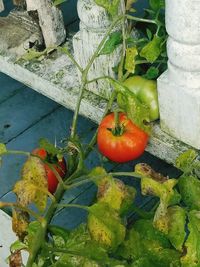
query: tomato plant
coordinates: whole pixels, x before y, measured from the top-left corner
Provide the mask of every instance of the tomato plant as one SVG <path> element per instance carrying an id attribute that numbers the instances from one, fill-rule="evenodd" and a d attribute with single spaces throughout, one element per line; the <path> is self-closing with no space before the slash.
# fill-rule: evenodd
<path id="1" fill-rule="evenodd" d="M 101 122 L 99 126 L 97 138 L 97 142 L 99 150 L 102 154 L 111 160 L 115 162 L 126 162 L 137 158 L 142 155 L 147 145 L 148 139 L 148 135 L 144 131 L 139 128 L 129 119 L 127 117 L 124 113 L 119 113 L 119 126 L 116 125 L 114 113 L 111 113 L 104 118 Z"/>
<path id="2" fill-rule="evenodd" d="M 51 157 L 51 155 L 47 153 L 47 152 L 45 149 L 41 148 L 35 148 L 37 149 L 33 150 L 32 154 L 39 156 L 42 160 L 46 161 L 50 164 L 52 164 L 52 169 L 53 167 L 54 171 L 50 168 L 48 164 L 44 163 L 44 167 L 46 172 L 48 184 L 48 191 L 53 194 L 56 190 L 58 184 L 58 180 L 55 173 L 56 172 L 61 176 L 59 177 L 64 178 L 65 175 L 67 170 L 66 163 L 66 162 L 63 156 L 61 159 L 59 159 L 55 156 Z"/>

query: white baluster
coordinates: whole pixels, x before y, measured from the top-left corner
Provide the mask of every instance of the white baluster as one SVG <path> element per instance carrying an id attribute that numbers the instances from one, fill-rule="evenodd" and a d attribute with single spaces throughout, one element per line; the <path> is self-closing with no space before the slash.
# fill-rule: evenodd
<path id="1" fill-rule="evenodd" d="M 73 38 L 73 42 L 74 54 L 75 58 L 79 63 L 83 67 L 85 67 L 96 49 L 98 45 L 103 38 L 111 23 L 110 19 L 104 8 L 101 7 L 95 4 L 94 0 L 78 0 L 77 7 L 78 13 L 80 20 L 80 30 Z M 114 77 L 115 75 L 113 68 L 118 65 L 120 57 L 121 47 L 120 45 L 112 54 L 106 55 L 102 55 L 96 58 L 90 69 L 88 77 L 90 80 L 102 76 L 110 76 Z M 88 85 L 88 89 L 99 95 L 103 96 L 105 98 L 109 98 L 112 89 L 108 82 L 104 80 L 100 80 L 92 84 Z"/>
<path id="2" fill-rule="evenodd" d="M 196 148 L 200 149 L 200 15 L 200 0 L 166 0 L 166 26 L 169 36 L 167 46 L 168 55 L 169 59 L 168 64 L 168 69 L 158 80 L 158 87 L 161 123 L 162 129 L 180 140 Z"/>
<path id="3" fill-rule="evenodd" d="M 0 12 L 4 11 L 4 5 L 3 0 L 0 0 Z"/>
<path id="4" fill-rule="evenodd" d="M 65 40 L 66 34 L 61 10 L 58 8 L 52 5 L 52 1 L 50 0 L 26 0 L 27 6 L 27 11 L 30 11 L 37 10 L 39 18 L 39 23 L 42 30 L 43 35 L 45 42 L 46 47 L 54 46 L 55 45 L 59 45 Z"/>

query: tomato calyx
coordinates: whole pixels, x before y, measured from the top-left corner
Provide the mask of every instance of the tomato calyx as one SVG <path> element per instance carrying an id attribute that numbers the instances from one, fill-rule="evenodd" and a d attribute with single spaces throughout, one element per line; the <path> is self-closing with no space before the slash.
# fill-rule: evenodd
<path id="1" fill-rule="evenodd" d="M 108 130 L 115 136 L 122 136 L 124 134 L 125 130 L 125 129 L 124 125 L 119 125 L 117 126 L 113 127 L 115 128 L 107 128 L 107 130 Z"/>

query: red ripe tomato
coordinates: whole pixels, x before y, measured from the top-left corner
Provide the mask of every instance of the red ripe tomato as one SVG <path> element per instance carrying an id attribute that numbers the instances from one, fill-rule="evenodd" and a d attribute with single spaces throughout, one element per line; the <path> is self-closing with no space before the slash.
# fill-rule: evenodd
<path id="1" fill-rule="evenodd" d="M 59 182 L 55 174 L 50 168 L 47 164 L 44 163 L 44 167 L 46 172 L 48 184 L 48 191 L 53 194 L 56 190 L 57 186 Z M 55 169 L 62 179 L 65 175 L 67 170 L 66 163 L 65 159 L 63 158 L 60 160 L 56 159 L 57 162 L 53 163 L 52 166 Z M 42 159 L 47 161 L 48 163 L 48 154 L 46 150 L 42 148 L 35 148 L 37 149 L 33 150 L 32 154 L 37 155 Z M 49 163 L 51 163 L 50 161 Z"/>
<path id="2" fill-rule="evenodd" d="M 124 113 L 119 113 L 119 126 L 117 130 L 115 123 L 114 113 L 111 113 L 104 118 L 101 122 L 98 129 L 97 142 L 99 150 L 104 156 L 115 162 L 123 163 L 137 158 L 142 155 L 147 145 L 148 141 L 148 135 L 144 131 L 139 128 L 129 119 L 127 117 Z"/>

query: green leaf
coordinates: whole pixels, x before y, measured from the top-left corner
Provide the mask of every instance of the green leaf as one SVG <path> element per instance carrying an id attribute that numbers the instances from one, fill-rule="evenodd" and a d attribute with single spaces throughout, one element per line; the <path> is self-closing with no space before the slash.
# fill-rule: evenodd
<path id="1" fill-rule="evenodd" d="M 159 11 L 158 10 L 165 7 L 165 0 L 149 0 L 149 4 L 151 8 L 155 11 Z"/>
<path id="2" fill-rule="evenodd" d="M 110 34 L 108 39 L 105 43 L 99 54 L 100 55 L 111 54 L 115 49 L 118 45 L 122 43 L 122 36 L 121 32 L 114 32 Z"/>
<path id="3" fill-rule="evenodd" d="M 0 155 L 4 155 L 3 154 L 7 153 L 7 149 L 5 144 L 1 143 L 0 144 Z"/>
<path id="4" fill-rule="evenodd" d="M 153 228 L 153 221 L 151 220 L 143 219 L 139 219 L 141 220 L 137 220 L 134 224 L 133 227 L 140 235 L 142 239 L 147 239 L 145 240 L 153 241 L 151 240 L 158 242 L 159 245 L 164 248 L 170 248 L 171 246 L 170 242 L 169 241 L 166 236 L 162 232 L 158 231 L 154 226 Z"/>
<path id="5" fill-rule="evenodd" d="M 159 69 L 153 66 L 151 66 L 147 71 L 145 75 L 143 75 L 143 77 L 150 80 L 155 79 L 158 77 L 159 73 Z"/>
<path id="6" fill-rule="evenodd" d="M 162 50 L 161 48 L 162 38 L 156 35 L 154 35 L 153 40 L 148 43 L 148 44 L 144 46 L 140 52 L 140 56 L 145 58 L 148 62 L 153 63 L 159 56 Z"/>
<path id="7" fill-rule="evenodd" d="M 181 267 L 199 267 L 200 265 L 200 212 L 195 210 L 189 212 L 189 217 L 188 215 L 189 221 L 188 227 L 189 233 L 189 235 L 184 245 L 185 249 L 185 253 L 182 257 L 181 260 Z"/>
<path id="8" fill-rule="evenodd" d="M 146 31 L 148 39 L 151 40 L 152 38 L 152 34 L 151 30 L 147 28 Z"/>
<path id="9" fill-rule="evenodd" d="M 120 0 L 95 0 L 95 3 L 100 6 L 104 8 L 105 8 L 106 11 L 113 17 L 115 17 L 118 13 L 118 11 Z"/>
<path id="10" fill-rule="evenodd" d="M 51 155 L 52 156 L 56 156 L 60 154 L 60 149 L 59 149 L 54 145 L 47 140 L 48 139 L 42 138 L 39 141 L 39 146 L 47 151 L 47 153 Z"/>
<path id="11" fill-rule="evenodd" d="M 190 149 L 186 151 L 179 155 L 180 156 L 176 159 L 175 166 L 179 169 L 185 173 L 188 173 L 192 171 L 194 167 L 193 162 L 194 164 L 195 159 L 198 157 L 198 153 L 194 150 L 192 149 Z"/>
<path id="12" fill-rule="evenodd" d="M 31 221 L 33 222 L 29 223 L 27 230 L 27 236 L 25 238 L 25 243 L 29 246 L 27 247 L 31 250 L 32 248 L 35 244 L 35 236 L 37 232 L 38 232 L 41 227 L 41 226 L 40 222 L 36 221 Z"/>
<path id="13" fill-rule="evenodd" d="M 121 221 L 121 220 L 117 212 L 113 209 L 106 203 L 101 202 L 93 205 L 89 207 L 88 224 L 88 228 L 93 240 L 94 240 L 100 244 L 100 245 L 104 246 L 109 249 L 114 250 L 121 244 L 125 237 L 125 228 Z"/>
<path id="14" fill-rule="evenodd" d="M 16 240 L 15 242 L 11 244 L 10 249 L 11 253 L 12 252 L 19 250 L 27 249 L 27 245 L 20 241 L 21 240 Z"/>
<path id="15" fill-rule="evenodd" d="M 186 213 L 184 209 L 182 207 L 178 206 L 168 207 L 169 228 L 168 231 L 168 237 L 173 246 L 179 251 L 182 252 L 185 239 L 186 235 L 185 229 L 186 219 Z"/>
<path id="16" fill-rule="evenodd" d="M 33 48 L 28 49 L 26 53 L 16 60 L 18 61 L 22 60 L 29 61 L 35 60 L 40 61 L 47 55 L 56 49 L 58 47 L 54 46 L 56 47 L 49 47 L 42 51 L 38 51 Z"/>
<path id="17" fill-rule="evenodd" d="M 200 197 L 200 181 L 196 176 L 188 175 L 182 175 L 178 180 L 178 187 L 183 201 L 189 208 L 194 209 L 200 209 L 200 200 L 199 195 Z"/>
<path id="18" fill-rule="evenodd" d="M 130 47 L 132 48 L 127 48 L 126 51 L 125 64 L 125 68 L 128 72 L 133 73 L 135 72 L 135 58 L 138 54 L 137 48 L 135 47 Z"/>
<path id="19" fill-rule="evenodd" d="M 117 101 L 120 108 L 124 110 L 128 117 L 130 119 L 141 129 L 150 134 L 151 130 L 151 125 L 149 124 L 150 120 L 149 108 L 145 105 L 139 101 L 135 94 L 129 90 L 129 89 L 119 82 L 114 80 L 110 80 L 110 82 L 118 94 Z"/>
<path id="20" fill-rule="evenodd" d="M 53 3 L 54 6 L 60 5 L 61 4 L 67 1 L 68 0 L 54 0 Z"/>

